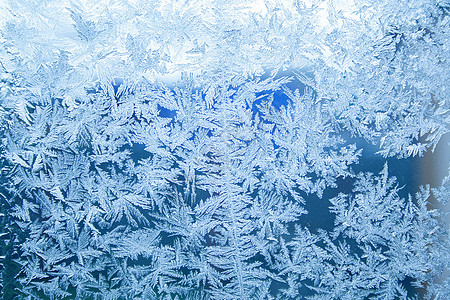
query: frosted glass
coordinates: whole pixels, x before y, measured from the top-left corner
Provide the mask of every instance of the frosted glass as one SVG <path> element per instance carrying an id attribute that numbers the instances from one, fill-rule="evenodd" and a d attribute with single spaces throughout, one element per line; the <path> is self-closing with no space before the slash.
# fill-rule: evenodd
<path id="1" fill-rule="evenodd" d="M 7 299 L 450 299 L 448 271 L 450 259 L 448 208 L 449 188 L 449 39 L 450 3 L 436 0 L 373 0 L 149 1 L 106 0 L 102 1 L 0 0 L 0 295 Z"/>

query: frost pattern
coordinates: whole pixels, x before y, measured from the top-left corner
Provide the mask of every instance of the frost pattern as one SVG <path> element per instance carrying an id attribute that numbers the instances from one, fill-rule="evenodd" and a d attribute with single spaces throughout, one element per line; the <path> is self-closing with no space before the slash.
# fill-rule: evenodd
<path id="1" fill-rule="evenodd" d="M 1 293 L 5 299 L 361 299 L 450 298 L 448 277 L 450 257 L 446 212 L 433 208 L 437 201 L 445 204 L 449 195 L 448 177 L 439 187 L 422 186 L 415 195 L 404 195 L 394 176 L 390 176 L 387 162 L 378 174 L 355 172 L 365 150 L 353 138 L 362 138 L 379 148 L 378 159 L 420 156 L 433 149 L 449 131 L 450 120 L 447 81 L 449 70 L 450 4 L 445 1 L 262 1 L 256 6 L 253 1 L 110 1 L 3 1 L 0 48 L 0 128 L 1 142 L 0 239 Z M 332 229 L 309 227 L 307 217 L 313 203 L 327 203 L 335 225 Z"/>

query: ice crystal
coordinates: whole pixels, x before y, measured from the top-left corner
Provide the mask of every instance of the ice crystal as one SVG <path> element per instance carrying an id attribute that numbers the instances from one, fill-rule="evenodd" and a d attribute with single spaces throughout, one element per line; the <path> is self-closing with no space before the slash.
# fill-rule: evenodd
<path id="1" fill-rule="evenodd" d="M 371 1 L 207 1 L 65 1 L 3 0 L 0 10 L 0 134 L 1 138 L 0 239 L 0 292 L 4 299 L 365 299 L 449 298 L 449 244 L 445 205 L 448 199 L 448 175 L 440 186 L 418 185 L 395 178 L 391 164 L 432 152 L 449 133 L 449 3 L 445 1 Z M 365 155 L 372 155 L 380 164 L 364 169 Z"/>

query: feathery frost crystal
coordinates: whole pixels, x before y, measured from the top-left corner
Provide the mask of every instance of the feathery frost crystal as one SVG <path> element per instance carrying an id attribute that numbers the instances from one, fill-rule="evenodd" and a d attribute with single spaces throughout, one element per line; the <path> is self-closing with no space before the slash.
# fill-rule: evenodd
<path id="1" fill-rule="evenodd" d="M 358 0 L 162 1 L 2 0 L 0 7 L 0 294 L 5 299 L 432 299 L 449 299 L 449 223 L 445 223 L 450 174 L 439 183 L 419 181 L 403 167 L 423 159 L 448 139 L 450 126 L 450 100 L 448 86 L 450 75 L 450 3 L 446 0 Z M 448 171 L 448 159 L 441 162 Z"/>

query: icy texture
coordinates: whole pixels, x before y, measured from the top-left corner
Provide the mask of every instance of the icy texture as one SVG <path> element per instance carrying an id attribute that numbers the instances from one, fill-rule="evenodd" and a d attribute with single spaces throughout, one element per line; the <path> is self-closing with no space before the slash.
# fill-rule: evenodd
<path id="1" fill-rule="evenodd" d="M 415 195 L 405 195 L 386 164 L 374 173 L 355 172 L 365 150 L 355 142 L 359 138 L 378 147 L 378 159 L 415 157 L 433 150 L 450 127 L 449 77 L 450 2 L 444 1 L 359 0 L 355 1 L 100 1 L 3 1 L 0 10 L 0 135 L 1 139 L 0 250 L 0 292 L 5 299 L 303 299 L 404 299 L 411 297 L 450 299 L 448 225 L 435 204 L 449 200 L 449 176 L 439 187 L 422 186 Z M 322 213 L 334 219 L 334 229 L 310 226 L 306 218 L 315 205 L 331 207 Z"/>

